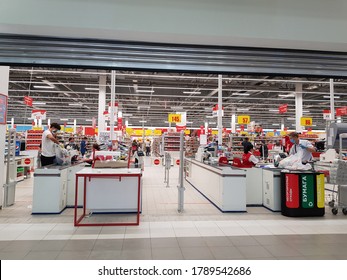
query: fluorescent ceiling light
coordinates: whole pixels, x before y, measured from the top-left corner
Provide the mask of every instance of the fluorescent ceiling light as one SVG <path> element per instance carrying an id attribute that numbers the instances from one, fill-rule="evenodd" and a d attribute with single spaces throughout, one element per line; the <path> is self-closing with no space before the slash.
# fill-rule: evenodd
<path id="1" fill-rule="evenodd" d="M 285 98 L 289 97 L 293 97 L 296 95 L 292 93 L 293 94 L 280 94 L 277 96 Z"/>
<path id="2" fill-rule="evenodd" d="M 62 118 L 59 120 L 64 121 L 68 121 L 70 119 Z"/>
<path id="3" fill-rule="evenodd" d="M 237 108 L 237 111 L 249 111 L 249 108 Z"/>
<path id="4" fill-rule="evenodd" d="M 32 86 L 35 88 L 44 89 L 52 89 L 55 87 L 51 86 L 49 86 L 37 85 Z"/>
<path id="5" fill-rule="evenodd" d="M 67 105 L 72 106 L 83 106 L 83 104 L 79 103 L 70 103 Z"/>
<path id="6" fill-rule="evenodd" d="M 36 105 L 46 105 L 46 103 L 44 102 L 35 102 L 35 101 L 31 104 Z"/>
<path id="7" fill-rule="evenodd" d="M 194 123 L 192 122 L 194 121 L 188 121 L 185 123 L 190 124 Z"/>
<path id="8" fill-rule="evenodd" d="M 205 111 L 212 111 L 214 109 L 211 107 L 209 108 L 204 108 Z"/>
<path id="9" fill-rule="evenodd" d="M 139 104 L 138 109 L 150 109 L 150 106 L 148 105 L 140 105 Z"/>
<path id="10" fill-rule="evenodd" d="M 292 117 L 288 117 L 287 120 L 295 120 L 297 118 Z"/>
<path id="11" fill-rule="evenodd" d="M 94 88 L 86 87 L 85 90 L 99 91 L 99 88 Z"/>
<path id="12" fill-rule="evenodd" d="M 209 124 L 216 124 L 216 122 L 209 122 Z"/>
<path id="13" fill-rule="evenodd" d="M 148 122 L 144 120 L 140 120 L 139 123 L 146 123 Z"/>
<path id="14" fill-rule="evenodd" d="M 316 85 L 311 85 L 309 86 L 305 89 L 309 89 L 309 90 L 313 89 L 317 89 L 319 87 Z"/>
<path id="15" fill-rule="evenodd" d="M 279 109 L 269 109 L 269 112 L 279 112 Z"/>
<path id="16" fill-rule="evenodd" d="M 192 91 L 183 91 L 184 94 L 197 94 L 198 95 L 202 93 L 200 92 L 196 91 L 198 92 Z"/>
<path id="17" fill-rule="evenodd" d="M 271 124 L 274 126 L 279 126 L 279 124 Z"/>
<path id="18" fill-rule="evenodd" d="M 91 119 L 87 119 L 84 121 L 94 121 Z"/>
<path id="19" fill-rule="evenodd" d="M 303 113 L 309 113 L 311 111 L 307 110 L 303 110 Z"/>
<path id="20" fill-rule="evenodd" d="M 328 95 L 324 95 L 323 98 L 330 98 L 330 96 Z M 336 99 L 340 98 L 340 96 L 336 96 L 335 94 L 334 99 Z"/>
<path id="21" fill-rule="evenodd" d="M 132 126 L 134 124 L 129 124 L 128 122 L 128 126 Z"/>
<path id="22" fill-rule="evenodd" d="M 135 91 L 139 92 L 148 93 L 154 93 L 154 90 L 145 90 L 138 89 Z"/>
<path id="23" fill-rule="evenodd" d="M 171 109 L 176 110 L 183 110 L 183 107 L 181 106 L 174 106 L 172 107 L 171 108 Z"/>
<path id="24" fill-rule="evenodd" d="M 123 113 L 123 117 L 132 117 L 133 115 L 134 114 L 127 113 Z"/>
<path id="25" fill-rule="evenodd" d="M 206 116 L 206 118 L 214 118 L 214 116 Z"/>
<path id="26" fill-rule="evenodd" d="M 251 94 L 247 93 L 232 93 L 232 95 L 237 96 L 248 96 Z"/>
<path id="27" fill-rule="evenodd" d="M 29 120 L 34 120 L 31 118 L 26 118 Z"/>

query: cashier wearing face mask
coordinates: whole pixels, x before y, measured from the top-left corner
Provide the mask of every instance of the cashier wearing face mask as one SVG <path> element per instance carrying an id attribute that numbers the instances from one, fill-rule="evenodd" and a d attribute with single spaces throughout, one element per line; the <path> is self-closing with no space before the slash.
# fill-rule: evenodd
<path id="1" fill-rule="evenodd" d="M 290 150 L 289 155 L 293 155 L 297 153 L 301 150 L 302 152 L 302 161 L 303 163 L 307 163 L 308 161 L 312 160 L 312 152 L 315 152 L 316 150 L 312 144 L 307 140 L 303 140 L 299 139 L 299 137 L 298 133 L 294 132 L 291 132 L 289 135 L 290 140 L 293 145 Z"/>
<path id="2" fill-rule="evenodd" d="M 51 123 L 50 128 L 43 132 L 42 137 L 42 141 L 41 162 L 41 166 L 44 166 L 49 165 L 54 163 L 54 160 L 56 156 L 55 154 L 54 143 L 59 144 L 59 141 L 55 138 L 55 134 L 61 129 L 60 125 L 56 123 Z"/>

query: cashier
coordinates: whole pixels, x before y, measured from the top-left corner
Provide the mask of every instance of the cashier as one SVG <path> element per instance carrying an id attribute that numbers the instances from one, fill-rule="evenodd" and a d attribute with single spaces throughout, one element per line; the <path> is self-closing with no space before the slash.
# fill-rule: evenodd
<path id="1" fill-rule="evenodd" d="M 43 132 L 42 136 L 41 149 L 41 166 L 44 166 L 53 164 L 56 157 L 54 145 L 55 144 L 59 145 L 60 144 L 58 140 L 56 138 L 56 133 L 61 129 L 60 125 L 56 123 L 51 123 L 50 128 Z"/>
<path id="2" fill-rule="evenodd" d="M 245 148 L 244 146 L 244 153 L 242 157 L 242 162 L 244 167 L 251 167 L 255 166 L 255 164 L 259 162 L 259 161 L 260 160 L 253 155 L 254 149 L 253 151 L 253 146 L 252 144 L 248 144 Z"/>
<path id="3" fill-rule="evenodd" d="M 305 140 L 299 139 L 299 134 L 295 132 L 291 132 L 289 135 L 290 141 L 293 145 L 290 150 L 289 155 L 293 155 L 297 153 L 301 150 L 302 152 L 302 163 L 307 163 L 307 162 L 312 160 L 312 153 L 317 151 L 316 150 L 315 147 L 307 140 Z"/>

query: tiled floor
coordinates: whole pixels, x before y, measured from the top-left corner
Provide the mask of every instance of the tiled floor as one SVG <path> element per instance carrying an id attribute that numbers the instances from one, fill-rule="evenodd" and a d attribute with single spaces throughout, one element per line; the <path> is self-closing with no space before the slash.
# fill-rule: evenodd
<path id="1" fill-rule="evenodd" d="M 67 209 L 60 215 L 31 215 L 31 208 L 33 179 L 27 179 L 17 185 L 15 205 L 0 210 L 0 259 L 151 259 L 343 259 L 347 259 L 347 217 L 340 213 L 334 217 L 328 208 L 324 217 L 308 218 L 289 218 L 260 207 L 247 208 L 247 213 L 222 213 L 212 205 L 194 189 L 190 185 L 186 184 L 184 213 L 177 213 L 177 193 L 178 171 L 177 166 L 170 168 L 170 188 L 165 188 L 163 167 L 152 167 L 147 157 L 144 171 L 143 204 L 140 226 L 126 227 L 73 227 L 73 209 Z"/>

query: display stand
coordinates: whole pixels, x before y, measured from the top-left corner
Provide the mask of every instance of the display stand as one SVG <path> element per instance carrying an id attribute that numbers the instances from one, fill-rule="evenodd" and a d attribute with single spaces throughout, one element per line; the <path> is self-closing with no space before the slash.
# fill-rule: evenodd
<path id="1" fill-rule="evenodd" d="M 74 223 L 75 226 L 126 226 L 139 225 L 141 206 L 141 187 L 142 183 L 141 178 L 142 174 L 141 169 L 137 168 L 100 169 L 90 168 L 85 168 L 76 173 L 76 191 L 75 200 Z M 109 222 L 102 220 L 99 222 L 87 222 L 84 220 L 94 214 L 132 214 L 136 213 L 136 222 Z M 83 202 L 82 209 L 79 209 L 82 214 L 78 212 L 79 182 L 83 181 Z M 95 219 L 97 220 L 97 215 L 95 215 Z M 79 180 L 81 178 L 84 180 Z"/>

